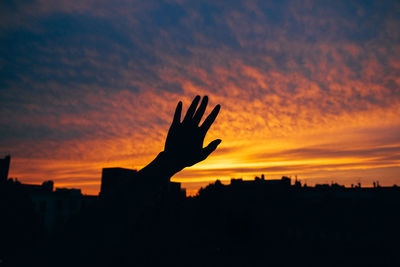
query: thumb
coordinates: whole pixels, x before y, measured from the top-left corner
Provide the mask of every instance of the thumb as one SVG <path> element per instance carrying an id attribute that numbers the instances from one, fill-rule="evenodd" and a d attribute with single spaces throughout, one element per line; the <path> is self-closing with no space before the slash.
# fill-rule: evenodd
<path id="1" fill-rule="evenodd" d="M 201 160 L 205 160 L 217 147 L 221 142 L 222 140 L 220 139 L 216 139 L 208 144 L 202 151 Z"/>

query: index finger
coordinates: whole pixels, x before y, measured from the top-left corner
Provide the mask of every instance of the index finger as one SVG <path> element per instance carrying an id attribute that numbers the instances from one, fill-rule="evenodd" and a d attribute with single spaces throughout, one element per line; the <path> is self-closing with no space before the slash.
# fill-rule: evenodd
<path id="1" fill-rule="evenodd" d="M 214 107 L 214 108 L 207 118 L 205 120 L 201 126 L 200 127 L 204 134 L 206 134 L 210 127 L 212 125 L 216 118 L 220 110 L 220 106 L 218 103 L 218 105 Z"/>

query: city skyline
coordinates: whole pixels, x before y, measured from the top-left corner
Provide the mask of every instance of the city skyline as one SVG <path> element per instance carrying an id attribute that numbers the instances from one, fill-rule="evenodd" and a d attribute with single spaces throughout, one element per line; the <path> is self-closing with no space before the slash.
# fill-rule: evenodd
<path id="1" fill-rule="evenodd" d="M 264 174 L 259 174 L 253 177 L 237 177 L 209 179 L 209 182 L 201 182 L 200 187 L 192 188 L 183 188 L 184 195 L 188 197 L 198 196 L 199 192 L 205 189 L 218 183 L 222 185 L 232 185 L 232 181 L 256 182 L 254 185 L 257 185 L 257 182 L 261 181 L 271 182 L 280 181 L 284 179 L 295 179 L 293 184 L 289 182 L 289 185 L 298 186 L 302 186 L 311 188 L 315 186 L 315 188 L 322 186 L 337 186 L 345 188 L 359 188 L 363 187 L 364 189 L 381 187 L 382 186 L 387 188 L 392 187 L 396 188 L 398 184 L 389 185 L 385 184 L 381 185 L 379 180 L 372 180 L 370 184 L 362 184 L 360 178 L 355 182 L 351 182 L 351 184 L 338 184 L 336 179 L 331 179 L 330 181 L 324 180 L 326 181 L 317 180 L 307 184 L 307 179 L 302 179 L 295 175 L 295 177 L 289 176 L 280 176 L 279 179 L 265 176 Z M 84 192 L 85 195 L 92 196 L 102 195 L 101 194 L 104 182 L 104 176 L 105 170 L 108 174 L 106 179 L 114 180 L 114 183 L 120 183 L 120 179 L 127 181 L 134 178 L 136 172 L 137 174 L 137 169 L 132 169 L 117 167 L 106 167 L 101 169 L 101 176 L 99 179 L 100 189 L 93 192 Z M 16 177 L 8 177 L 8 172 L 11 160 L 11 156 L 7 155 L 4 159 L 0 159 L 2 163 L 3 177 L 2 178 L 3 182 L 9 180 L 10 183 L 14 183 L 21 184 L 21 181 Z M 79 190 L 80 193 L 82 188 L 73 188 L 69 185 L 62 185 L 54 184 L 54 180 L 43 180 L 33 183 L 22 183 L 22 185 L 31 186 L 42 186 L 49 182 L 57 189 L 64 190 Z M 172 179 L 171 184 L 179 184 L 179 189 L 182 182 L 177 182 Z M 123 172 L 122 176 L 117 172 Z"/>

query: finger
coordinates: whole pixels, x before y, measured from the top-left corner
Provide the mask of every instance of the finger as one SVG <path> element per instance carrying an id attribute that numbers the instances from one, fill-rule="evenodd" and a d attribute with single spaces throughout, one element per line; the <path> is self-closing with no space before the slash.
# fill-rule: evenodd
<path id="1" fill-rule="evenodd" d="M 202 101 L 200 105 L 193 118 L 193 124 L 194 122 L 197 126 L 198 125 L 202 117 L 203 116 L 207 106 L 208 100 L 208 96 L 204 96 Z"/>
<path id="2" fill-rule="evenodd" d="M 221 142 L 223 140 L 219 139 L 217 139 L 213 141 L 208 145 L 204 148 L 203 147 L 202 153 L 201 160 L 205 160 L 217 147 Z"/>
<path id="3" fill-rule="evenodd" d="M 194 99 L 189 108 L 187 112 L 183 121 L 184 122 L 188 121 L 192 119 L 193 115 L 195 112 L 198 104 L 200 100 L 200 96 L 198 94 Z"/>
<path id="4" fill-rule="evenodd" d="M 205 120 L 203 123 L 200 128 L 201 128 L 204 134 L 207 133 L 207 132 L 212 124 L 215 120 L 220 110 L 220 105 L 217 105 Z"/>
<path id="5" fill-rule="evenodd" d="M 179 103 L 177 105 L 174 116 L 172 124 L 175 125 L 175 124 L 179 124 L 180 123 L 181 115 L 182 107 L 182 103 L 180 100 Z"/>

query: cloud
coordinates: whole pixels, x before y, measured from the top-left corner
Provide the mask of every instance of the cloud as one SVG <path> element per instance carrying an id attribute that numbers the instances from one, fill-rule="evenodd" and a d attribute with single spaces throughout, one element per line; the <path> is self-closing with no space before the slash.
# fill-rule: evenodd
<path id="1" fill-rule="evenodd" d="M 222 110 L 206 141 L 222 137 L 221 150 L 199 167 L 203 170 L 183 172 L 182 176 L 191 179 L 220 176 L 228 177 L 243 173 L 249 177 L 258 171 L 282 172 L 318 170 L 322 172 L 329 167 L 352 172 L 355 168 L 379 168 L 383 165 L 398 166 L 397 147 L 399 143 L 396 132 L 400 124 L 398 113 L 400 102 L 400 64 L 399 5 L 397 1 L 373 2 L 334 2 L 330 3 L 286 1 L 235 1 L 210 3 L 206 1 L 97 1 L 85 0 L 78 3 L 67 1 L 2 1 L 0 8 L 0 76 L 0 151 L 10 151 L 15 161 L 34 158 L 46 165 L 25 172 L 22 163 L 11 169 L 12 174 L 31 180 L 51 168 L 53 179 L 65 179 L 56 169 L 79 170 L 81 161 L 87 162 L 87 179 L 99 180 L 97 169 L 105 162 L 126 167 L 141 168 L 160 151 L 177 101 L 182 98 L 186 109 L 195 94 L 210 95 L 210 106 L 221 103 Z M 321 161 L 310 165 L 267 166 L 268 161 L 278 157 Z M 349 161 L 327 166 L 324 161 L 339 158 Z M 44 162 L 49 159 L 56 160 L 51 167 Z M 82 177 L 72 171 L 70 177 Z M 214 169 L 216 163 L 226 167 Z M 59 164 L 67 161 L 76 163 Z"/>

